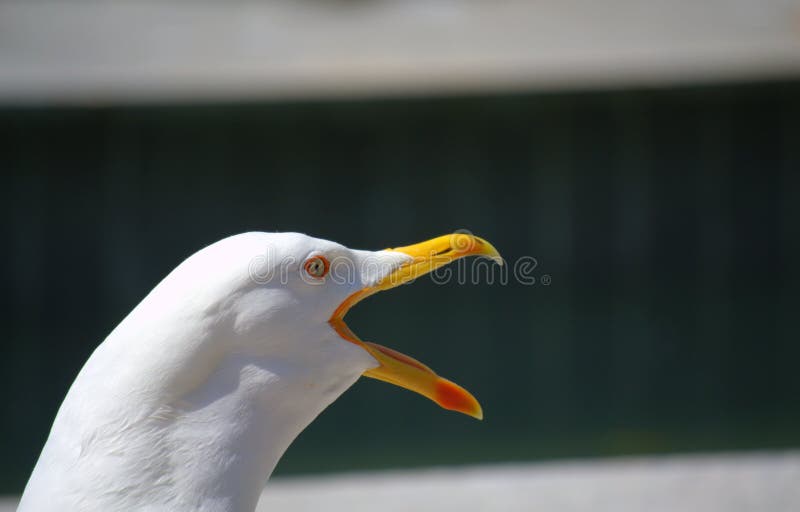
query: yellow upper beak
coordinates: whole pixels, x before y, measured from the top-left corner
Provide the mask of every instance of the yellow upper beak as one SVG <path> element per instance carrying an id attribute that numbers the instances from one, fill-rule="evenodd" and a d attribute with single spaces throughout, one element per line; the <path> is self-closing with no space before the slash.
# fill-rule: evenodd
<path id="1" fill-rule="evenodd" d="M 433 370 L 413 358 L 377 344 L 360 340 L 344 323 L 343 318 L 352 306 L 372 294 L 404 284 L 460 258 L 473 255 L 489 257 L 501 265 L 503 261 L 496 249 L 487 241 L 466 233 L 456 233 L 442 236 L 417 244 L 387 250 L 403 253 L 413 258 L 372 286 L 363 289 L 350 296 L 339 306 L 330 319 L 330 324 L 343 338 L 364 348 L 379 362 L 379 366 L 364 372 L 365 376 L 385 381 L 419 393 L 429 398 L 444 408 L 464 413 L 481 420 L 483 416 L 482 407 L 468 391 L 454 383 L 437 375 Z"/>

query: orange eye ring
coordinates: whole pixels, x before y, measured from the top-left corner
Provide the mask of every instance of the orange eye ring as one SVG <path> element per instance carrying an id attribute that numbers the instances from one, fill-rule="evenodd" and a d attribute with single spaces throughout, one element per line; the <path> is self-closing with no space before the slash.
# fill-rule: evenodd
<path id="1" fill-rule="evenodd" d="M 319 255 L 310 258 L 305 262 L 303 267 L 306 274 L 315 279 L 322 279 L 328 274 L 330 267 L 329 261 L 323 256 Z"/>

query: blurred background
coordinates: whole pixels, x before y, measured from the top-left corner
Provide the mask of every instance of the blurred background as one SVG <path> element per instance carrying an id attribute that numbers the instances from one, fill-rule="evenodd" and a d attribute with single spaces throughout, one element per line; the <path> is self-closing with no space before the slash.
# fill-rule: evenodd
<path id="1" fill-rule="evenodd" d="M 536 258 L 535 283 L 434 284 L 428 278 L 361 304 L 350 313 L 348 324 L 363 337 L 401 349 L 473 391 L 485 408 L 484 422 L 442 411 L 416 394 L 363 378 L 300 436 L 278 466 L 278 475 L 627 455 L 791 449 L 800 447 L 800 328 L 797 321 L 800 245 L 800 3 L 788 0 L 490 2 L 429 0 L 71 2 L 2 0 L 0 4 L 0 206 L 3 346 L 0 493 L 20 494 L 68 387 L 93 349 L 165 274 L 191 253 L 225 236 L 250 230 L 299 231 L 364 250 L 404 245 L 463 228 L 488 238 L 511 263 L 525 256 Z"/>

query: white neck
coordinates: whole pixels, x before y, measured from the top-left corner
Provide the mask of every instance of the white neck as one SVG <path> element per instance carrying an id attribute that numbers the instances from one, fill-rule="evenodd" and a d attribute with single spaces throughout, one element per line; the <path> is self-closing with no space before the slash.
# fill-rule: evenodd
<path id="1" fill-rule="evenodd" d="M 171 340 L 145 346 L 159 348 L 158 352 L 133 350 L 136 340 L 120 340 L 116 330 L 94 353 L 77 378 L 60 409 L 47 442 L 23 496 L 19 510 L 145 510 L 253 511 L 264 485 L 281 457 L 295 437 L 326 407 L 358 379 L 363 371 L 375 364 L 364 350 L 337 337 L 332 330 L 321 334 L 321 339 L 305 346 L 303 359 L 276 343 L 269 354 L 254 354 L 234 349 L 219 354 L 220 349 L 198 341 L 193 355 L 180 364 L 191 364 L 190 374 L 168 366 Z M 110 373 L 121 357 L 138 360 L 139 374 Z M 143 363 L 152 370 L 141 373 Z"/>

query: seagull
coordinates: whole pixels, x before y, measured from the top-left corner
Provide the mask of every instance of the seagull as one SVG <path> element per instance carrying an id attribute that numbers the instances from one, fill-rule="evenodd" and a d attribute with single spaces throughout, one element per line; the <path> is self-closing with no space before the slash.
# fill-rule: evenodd
<path id="1" fill-rule="evenodd" d="M 223 239 L 193 254 L 172 271 L 137 305 L 93 352 L 68 391 L 23 494 L 18 511 L 192 511 L 213 512 L 254 511 L 263 488 L 281 456 L 300 432 L 362 375 L 385 381 L 421 394 L 445 408 L 482 419 L 482 408 L 471 394 L 418 361 L 395 350 L 359 339 L 342 320 L 351 307 L 372 294 L 407 283 L 452 261 L 470 255 L 489 257 L 502 265 L 501 256 L 489 242 L 467 233 L 454 233 L 409 246 L 377 251 L 352 250 L 336 243 L 297 233 L 250 232 Z"/>

